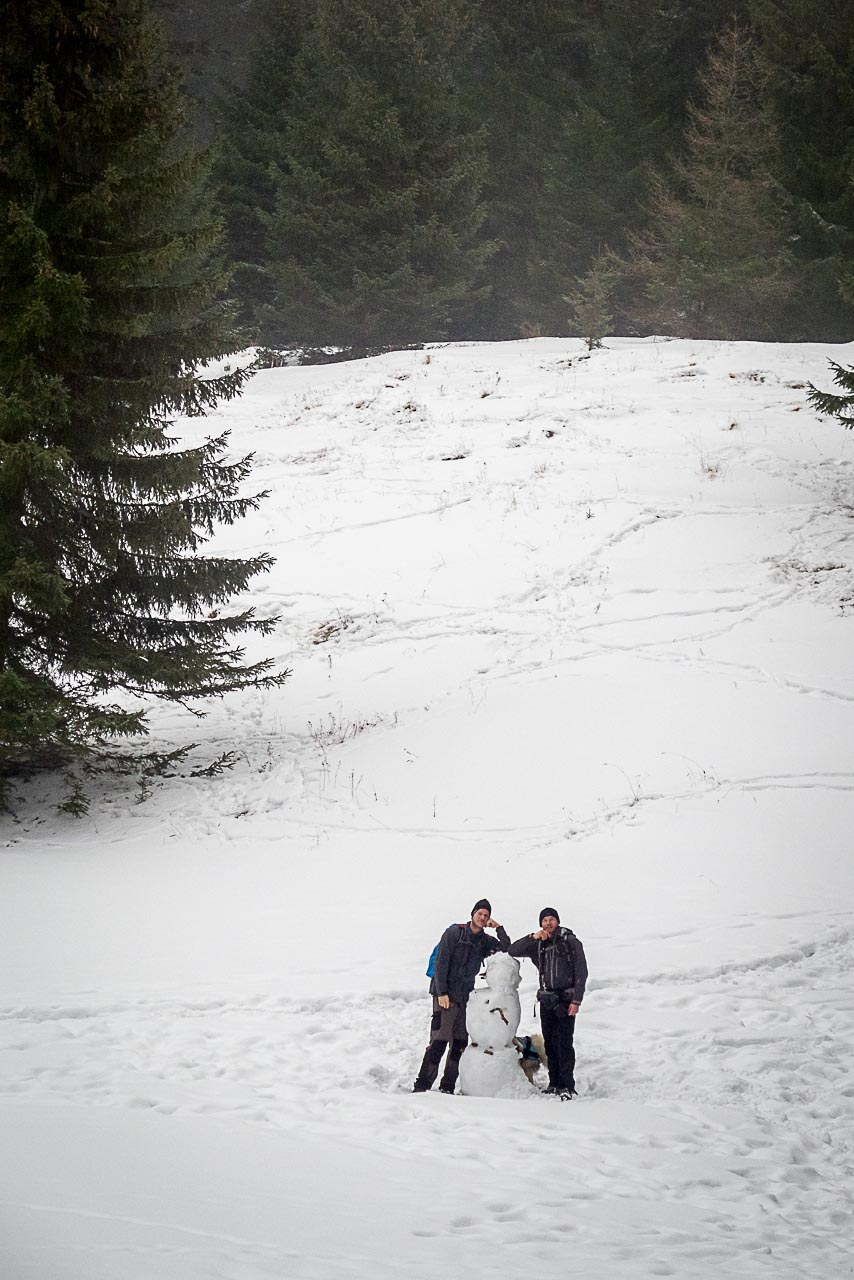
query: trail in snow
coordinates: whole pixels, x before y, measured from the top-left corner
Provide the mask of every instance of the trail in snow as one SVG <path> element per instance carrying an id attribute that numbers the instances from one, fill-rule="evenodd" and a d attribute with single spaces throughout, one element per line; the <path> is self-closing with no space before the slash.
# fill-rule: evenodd
<path id="1" fill-rule="evenodd" d="M 854 1274 L 851 1224 L 854 880 L 854 683 L 850 658 L 854 605 L 854 438 L 806 410 L 805 382 L 825 383 L 827 356 L 849 363 L 849 349 L 616 340 L 589 357 L 579 343 L 546 340 L 492 346 L 463 344 L 330 367 L 265 371 L 212 421 L 181 424 L 187 438 L 231 427 L 236 452 L 255 451 L 254 488 L 272 492 L 256 514 L 217 535 L 217 552 L 271 550 L 279 560 L 246 603 L 279 622 L 272 637 L 250 639 L 249 657 L 271 656 L 294 671 L 283 690 L 223 700 L 200 725 L 170 706 L 153 709 L 153 746 L 199 744 L 186 764 L 143 788 L 109 775 L 95 781 L 91 817 L 75 825 L 54 816 L 50 783 L 26 788 L 0 861 L 0 1110 L 0 1270 L 12 1280 L 349 1280 L 513 1269 L 574 1270 L 587 1279 L 841 1280 Z M 572 1104 L 409 1095 L 429 1020 L 423 966 L 438 931 L 486 892 L 515 937 L 552 901 L 586 942 L 593 980 L 578 1025 L 580 1099 Z M 190 772 L 225 751 L 233 766 L 214 780 Z M 534 1031 L 530 966 L 523 991 L 523 1031 Z"/>

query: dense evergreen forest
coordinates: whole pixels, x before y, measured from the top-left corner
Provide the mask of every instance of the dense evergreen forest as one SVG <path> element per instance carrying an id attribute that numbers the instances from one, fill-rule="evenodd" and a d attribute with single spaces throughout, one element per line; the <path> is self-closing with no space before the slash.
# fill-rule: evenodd
<path id="1" fill-rule="evenodd" d="M 196 132 L 218 150 L 213 189 L 236 270 L 232 288 L 246 338 L 264 344 L 368 350 L 432 339 L 607 332 L 782 340 L 847 340 L 854 315 L 854 8 L 844 0 L 400 0 L 249 0 L 241 4 L 158 0 L 197 106 Z"/>

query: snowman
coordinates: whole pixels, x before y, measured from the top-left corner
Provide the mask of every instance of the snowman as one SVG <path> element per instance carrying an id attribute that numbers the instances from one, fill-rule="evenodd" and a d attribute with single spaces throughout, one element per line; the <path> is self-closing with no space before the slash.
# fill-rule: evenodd
<path id="1" fill-rule="evenodd" d="M 470 1042 L 460 1061 L 460 1093 L 473 1096 L 529 1097 L 536 1090 L 519 1067 L 519 1055 L 514 1043 L 521 1015 L 518 988 L 521 980 L 519 962 L 504 952 L 492 953 L 486 962 L 486 986 L 471 992 L 466 1009 L 466 1019 Z"/>

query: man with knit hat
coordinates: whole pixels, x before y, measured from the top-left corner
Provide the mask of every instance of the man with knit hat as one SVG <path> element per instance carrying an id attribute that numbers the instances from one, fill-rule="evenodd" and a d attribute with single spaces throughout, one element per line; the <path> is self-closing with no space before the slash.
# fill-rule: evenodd
<path id="1" fill-rule="evenodd" d="M 481 967 L 488 956 L 497 951 L 508 951 L 511 941 L 503 926 L 492 919 L 492 908 L 488 900 L 482 898 L 472 907 L 470 923 L 453 924 L 446 929 L 439 942 L 430 987 L 433 1003 L 430 1039 L 412 1092 L 426 1092 L 431 1088 L 437 1076 L 442 1056 L 449 1050 L 440 1085 L 440 1092 L 452 1094 L 456 1084 L 461 1056 L 467 1045 L 468 1037 L 465 1017 L 467 1001 Z M 497 937 L 490 937 L 483 931 L 488 928 L 497 930 Z"/>
<path id="2" fill-rule="evenodd" d="M 574 1074 L 575 1062 L 574 1035 L 575 1019 L 584 995 L 588 971 L 583 946 L 571 930 L 560 926 L 560 918 L 556 907 L 544 907 L 539 916 L 539 930 L 515 941 L 508 950 L 511 956 L 530 958 L 538 967 L 540 989 L 537 994 L 544 1045 L 548 1060 L 549 1084 L 547 1091 L 558 1095 L 563 1099 L 571 1099 L 576 1093 Z"/>

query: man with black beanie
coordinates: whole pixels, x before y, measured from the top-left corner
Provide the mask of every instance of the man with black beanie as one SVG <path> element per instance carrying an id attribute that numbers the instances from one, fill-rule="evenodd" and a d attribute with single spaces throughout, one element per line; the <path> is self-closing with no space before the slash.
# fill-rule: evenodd
<path id="1" fill-rule="evenodd" d="M 575 1063 L 574 1035 L 575 1019 L 584 995 L 588 971 L 583 946 L 571 930 L 560 926 L 560 918 L 556 908 L 544 907 L 539 916 L 540 929 L 515 941 L 508 950 L 511 956 L 530 958 L 537 965 L 540 989 L 537 994 L 544 1045 L 548 1061 L 549 1083 L 547 1091 L 558 1095 L 563 1099 L 570 1099 L 576 1094 L 574 1073 Z"/>
<path id="2" fill-rule="evenodd" d="M 450 1049 L 440 1084 L 440 1091 L 449 1094 L 454 1092 L 459 1070 L 459 1062 L 468 1040 L 465 1016 L 468 998 L 481 967 L 488 956 L 497 951 L 508 951 L 511 940 L 503 927 L 491 918 L 492 907 L 488 900 L 482 898 L 472 907 L 470 923 L 453 924 L 446 929 L 439 942 L 430 987 L 433 1003 L 430 1039 L 413 1089 L 416 1093 L 430 1090 L 437 1076 L 442 1056 Z M 488 928 L 495 928 L 498 937 L 490 937 L 483 931 Z"/>

